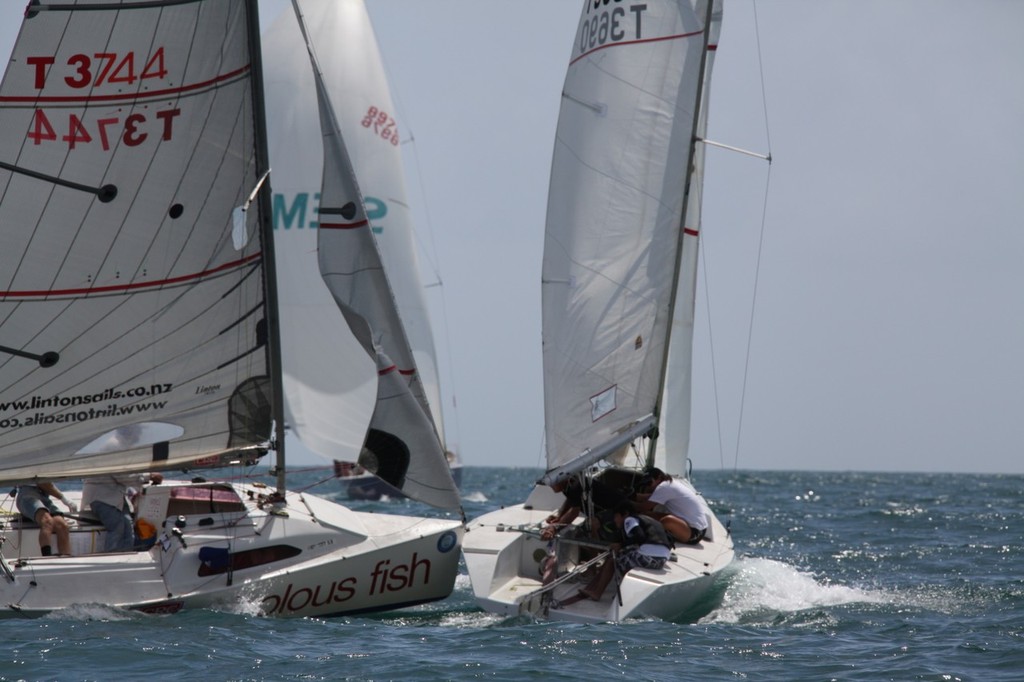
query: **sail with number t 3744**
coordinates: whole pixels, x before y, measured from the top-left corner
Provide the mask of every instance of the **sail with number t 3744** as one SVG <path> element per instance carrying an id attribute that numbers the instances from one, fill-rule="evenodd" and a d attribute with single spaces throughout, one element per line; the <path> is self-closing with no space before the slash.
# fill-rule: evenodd
<path id="1" fill-rule="evenodd" d="M 84 602 L 158 613 L 244 604 L 269 616 L 323 616 L 387 609 L 444 598 L 454 586 L 462 527 L 460 521 L 359 513 L 314 495 L 286 490 L 281 369 L 279 324 L 256 1 L 181 0 L 29 4 L 0 89 L 0 468 L 0 482 L 20 486 L 161 470 L 165 480 L 140 491 L 131 518 L 156 529 L 156 537 L 120 552 L 98 553 L 108 531 L 90 509 L 68 515 L 70 556 L 42 556 L 48 536 L 6 504 L 0 519 L 3 542 L 0 568 L 0 616 L 36 616 Z M 212 464 L 253 461 L 272 448 L 277 453 L 277 487 L 250 482 L 172 480 L 172 472 Z"/>

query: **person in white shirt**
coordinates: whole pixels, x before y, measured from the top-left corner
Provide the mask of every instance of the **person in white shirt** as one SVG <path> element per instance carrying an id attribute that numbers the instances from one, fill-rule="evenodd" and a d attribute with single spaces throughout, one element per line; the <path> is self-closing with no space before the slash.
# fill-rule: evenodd
<path id="1" fill-rule="evenodd" d="M 687 485 L 680 481 L 676 481 L 659 469 L 652 468 L 641 483 L 641 490 L 634 505 L 634 509 L 657 518 L 676 541 L 682 544 L 698 544 L 705 537 L 707 530 L 707 513 L 704 504 L 698 495 Z"/>
<path id="2" fill-rule="evenodd" d="M 631 502 L 622 502 L 614 511 L 614 523 L 619 533 L 619 542 L 612 544 L 613 555 L 605 560 L 597 576 L 585 587 L 576 594 L 555 604 L 554 608 L 561 608 L 585 599 L 599 601 L 615 574 L 616 567 L 620 575 L 624 575 L 633 568 L 643 568 L 653 570 L 661 570 L 670 557 L 673 544 L 665 529 L 660 522 L 648 516 L 631 512 Z"/>
<path id="3" fill-rule="evenodd" d="M 131 551 L 136 543 L 131 507 L 128 500 L 129 488 L 136 487 L 141 488 L 146 482 L 159 483 L 163 480 L 161 473 L 143 474 L 106 475 L 83 480 L 82 507 L 90 509 L 106 530 L 103 552 Z"/>

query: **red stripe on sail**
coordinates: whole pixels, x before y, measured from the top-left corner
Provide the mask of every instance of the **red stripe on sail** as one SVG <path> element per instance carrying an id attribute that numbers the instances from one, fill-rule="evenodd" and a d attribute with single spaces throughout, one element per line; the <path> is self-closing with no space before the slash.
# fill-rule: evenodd
<path id="1" fill-rule="evenodd" d="M 261 257 L 259 252 L 245 258 L 229 262 L 212 269 L 166 279 L 117 285 L 113 285 L 70 289 L 61 289 L 30 291 L 0 291 L 0 298 L 11 297 L 20 297 L 24 298 L 54 296 L 66 296 L 117 293 L 121 293 L 161 287 L 170 284 L 179 284 L 200 279 L 229 270 L 241 267 Z"/>
<path id="2" fill-rule="evenodd" d="M 689 236 L 693 236 L 695 237 L 699 235 L 698 230 L 690 228 L 684 228 L 683 230 L 684 234 Z"/>
<path id="3" fill-rule="evenodd" d="M 399 369 L 396 365 L 392 365 L 388 367 L 378 371 L 378 375 L 381 376 L 388 374 L 395 371 L 404 376 L 411 376 L 417 373 L 415 369 Z"/>
<path id="4" fill-rule="evenodd" d="M 233 71 L 199 83 L 172 88 L 127 94 L 68 96 L 8 96 L 0 97 L 0 103 L 80 103 L 103 102 L 130 102 L 141 99 L 159 98 L 174 95 L 178 95 L 214 86 L 218 86 L 228 81 L 236 78 L 250 70 L 250 65 L 246 65 Z"/>
<path id="5" fill-rule="evenodd" d="M 644 39 L 629 41 L 624 41 L 611 43 L 594 48 L 594 49 L 584 53 L 569 62 L 571 65 L 584 58 L 601 50 L 612 47 L 652 43 L 688 38 L 694 36 L 703 35 L 704 31 L 702 30 L 684 34 L 680 34 L 656 38 Z"/>
<path id="6" fill-rule="evenodd" d="M 329 223 L 319 222 L 319 229 L 355 229 L 365 227 L 369 224 L 369 220 L 364 220 L 352 223 Z"/>

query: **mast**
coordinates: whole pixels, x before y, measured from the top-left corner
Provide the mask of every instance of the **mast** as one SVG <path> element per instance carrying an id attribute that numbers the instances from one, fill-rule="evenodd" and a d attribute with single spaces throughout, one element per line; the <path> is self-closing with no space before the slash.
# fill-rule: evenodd
<path id="1" fill-rule="evenodd" d="M 284 496 L 286 486 L 285 459 L 284 398 L 280 336 L 280 327 L 277 315 L 272 313 L 277 310 L 278 300 L 270 183 L 268 178 L 258 195 L 259 225 L 264 256 L 265 318 L 267 326 L 267 354 L 272 392 L 272 410 L 276 458 L 277 494 Z M 256 136 L 255 145 L 257 156 L 257 178 L 269 172 L 269 153 L 267 143 L 267 130 L 264 106 L 264 95 L 260 39 L 258 0 L 246 0 L 252 79 L 253 113 Z"/>
<path id="2" fill-rule="evenodd" d="M 671 346 L 672 320 L 675 310 L 682 258 L 686 216 L 689 203 L 693 163 L 696 148 L 705 83 L 706 69 L 714 0 L 706 0 L 703 35 L 703 46 L 701 57 L 695 103 L 695 110 L 687 160 L 683 202 L 682 202 L 674 270 L 668 310 L 668 319 L 666 327 L 666 340 L 658 391 L 654 408 L 654 427 L 651 431 L 646 460 L 647 467 L 653 466 L 658 436 L 658 427 L 667 377 L 669 351 Z"/>

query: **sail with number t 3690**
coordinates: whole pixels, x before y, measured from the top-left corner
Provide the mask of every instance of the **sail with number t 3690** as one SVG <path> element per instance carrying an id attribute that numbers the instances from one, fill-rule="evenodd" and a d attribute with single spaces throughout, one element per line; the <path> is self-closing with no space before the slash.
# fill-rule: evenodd
<path id="1" fill-rule="evenodd" d="M 649 0 L 643 3 L 584 3 L 564 83 L 551 172 L 542 274 L 543 344 L 547 470 L 524 504 L 484 515 L 471 523 L 464 552 L 476 598 L 482 607 L 501 613 L 534 613 L 560 619 L 588 622 L 640 617 L 686 618 L 708 593 L 716 575 L 733 559 L 733 544 L 726 530 L 686 479 L 686 443 L 675 440 L 671 474 L 697 498 L 689 530 L 706 531 L 702 539 L 678 538 L 669 561 L 660 569 L 635 568 L 581 600 L 572 581 L 594 563 L 583 553 L 589 534 L 582 540 L 570 531 L 557 535 L 554 550 L 538 532 L 548 515 L 565 501 L 551 489 L 577 481 L 585 492 L 603 486 L 618 500 L 632 499 L 651 467 L 664 461 L 655 457 L 659 418 L 666 404 L 677 401 L 688 424 L 690 354 L 703 162 L 699 139 L 706 124 L 710 68 L 722 15 L 721 0 Z M 525 532 L 501 532 L 510 526 Z M 675 397 L 665 398 L 669 385 Z"/>

